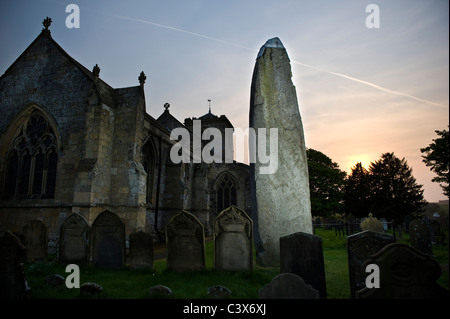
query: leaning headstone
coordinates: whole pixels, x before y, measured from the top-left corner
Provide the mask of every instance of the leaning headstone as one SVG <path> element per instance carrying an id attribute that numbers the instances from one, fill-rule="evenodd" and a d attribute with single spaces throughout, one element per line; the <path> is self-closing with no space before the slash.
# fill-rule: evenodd
<path id="1" fill-rule="evenodd" d="M 410 245 L 414 248 L 426 254 L 433 255 L 432 249 L 432 245 L 429 227 L 428 226 L 423 219 L 416 218 L 409 223 Z"/>
<path id="2" fill-rule="evenodd" d="M 129 255 L 128 262 L 131 268 L 144 268 L 153 267 L 153 240 L 152 236 L 148 233 L 141 231 L 140 231 L 129 234 Z"/>
<path id="3" fill-rule="evenodd" d="M 30 290 L 25 276 L 23 264 L 22 262 L 24 257 L 25 246 L 21 243 L 20 239 L 11 232 L 7 231 L 4 236 L 0 237 L 0 299 L 21 299 L 29 297 Z"/>
<path id="4" fill-rule="evenodd" d="M 166 226 L 167 263 L 167 267 L 169 270 L 180 271 L 196 271 L 205 269 L 205 253 L 204 228 L 200 221 L 192 214 L 185 211 L 183 211 L 173 217 Z"/>
<path id="5" fill-rule="evenodd" d="M 124 264 L 125 252 L 125 226 L 124 224 L 117 215 L 109 211 L 105 211 L 100 214 L 97 217 L 94 221 L 91 228 L 90 240 L 92 256 L 92 264 L 97 267 L 100 267 L 116 269 L 122 268 Z"/>
<path id="6" fill-rule="evenodd" d="M 48 237 L 47 228 L 42 221 L 38 220 L 31 220 L 24 225 L 23 230 L 24 243 L 26 247 L 26 262 L 33 262 L 39 260 L 43 260 L 47 259 L 48 249 Z"/>
<path id="7" fill-rule="evenodd" d="M 89 256 L 89 226 L 82 216 L 75 213 L 67 218 L 62 224 L 60 229 L 59 244 L 59 260 L 64 263 L 82 265 L 86 264 Z"/>
<path id="8" fill-rule="evenodd" d="M 315 289 L 310 286 L 312 285 L 307 285 L 303 279 L 296 274 L 288 273 L 282 273 L 273 278 L 270 284 L 259 290 L 259 299 L 319 299 L 319 292 Z"/>
<path id="9" fill-rule="evenodd" d="M 387 245 L 394 242 L 394 237 L 391 235 L 367 230 L 347 237 L 347 251 L 351 298 L 355 298 L 355 292 L 365 287 L 365 281 L 367 274 L 362 266 L 363 262 Z"/>
<path id="10" fill-rule="evenodd" d="M 363 267 L 372 264 L 377 265 L 379 270 L 379 288 L 371 288 L 365 287 L 355 293 L 357 299 L 429 299 L 444 298 L 448 299 L 450 296 L 449 291 L 440 286 L 436 281 L 441 275 L 441 266 L 429 256 L 407 245 L 398 243 L 394 243 L 386 246 L 376 254 L 372 256 L 364 262 Z"/>
<path id="11" fill-rule="evenodd" d="M 278 266 L 280 261 L 279 238 L 297 232 L 303 232 L 312 234 L 311 209 L 308 171 L 305 141 L 302 122 L 297 99 L 296 91 L 291 79 L 292 75 L 289 57 L 280 39 L 274 38 L 267 41 L 261 48 L 257 57 L 252 79 L 250 101 L 249 127 L 254 129 L 255 138 L 250 138 L 250 187 L 252 212 L 251 216 L 254 223 L 254 232 L 257 257 L 257 263 L 263 266 Z M 269 159 L 264 164 L 261 160 L 262 155 L 269 154 Z M 258 158 L 254 157 L 258 152 Z"/>
<path id="12" fill-rule="evenodd" d="M 383 232 L 383 224 L 375 217 L 373 217 L 372 213 L 369 213 L 368 217 L 363 220 L 360 225 L 362 231 L 368 230 L 370 231 L 379 232 Z"/>
<path id="13" fill-rule="evenodd" d="M 293 273 L 299 276 L 308 284 L 318 291 L 321 299 L 326 299 L 327 297 L 325 271 L 322 244 L 322 238 L 315 235 L 298 232 L 297 233 L 286 236 L 280 238 L 280 269 L 281 273 Z"/>
<path id="14" fill-rule="evenodd" d="M 217 270 L 229 270 L 233 271 L 244 270 L 252 270 L 253 266 L 253 225 L 252 221 L 244 211 L 235 206 L 231 206 L 220 213 L 215 220 L 213 224 L 214 234 L 214 268 Z"/>

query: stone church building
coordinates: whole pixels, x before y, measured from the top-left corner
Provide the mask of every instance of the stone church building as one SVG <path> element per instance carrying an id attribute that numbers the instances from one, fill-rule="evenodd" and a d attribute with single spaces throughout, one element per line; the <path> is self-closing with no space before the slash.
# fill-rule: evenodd
<path id="1" fill-rule="evenodd" d="M 50 239 L 58 236 L 60 227 L 66 218 L 77 212 L 90 226 L 100 213 L 107 211 L 115 213 L 125 225 L 126 234 L 140 230 L 153 233 L 155 240 L 164 238 L 164 228 L 172 216 L 184 210 L 191 212 L 204 224 L 206 234 L 210 233 L 213 220 L 219 212 L 232 204 L 249 211 L 249 166 L 241 163 L 171 162 L 170 151 L 177 141 L 170 138 L 171 131 L 179 126 L 192 131 L 192 120 L 201 120 L 201 129 L 214 126 L 224 134 L 225 128 L 234 128 L 225 115 L 217 116 L 210 112 L 198 118 L 187 118 L 183 124 L 170 114 L 168 103 L 159 118 L 155 118 L 147 113 L 144 92 L 145 74 L 136 75 L 137 85 L 124 88 L 113 88 L 101 79 L 99 66 L 95 65 L 91 71 L 72 58 L 52 37 L 49 28 L 51 20 L 46 18 L 42 31 L 0 78 L 0 233 L 9 230 L 20 233 L 25 223 L 31 220 L 40 220 L 46 225 Z"/>

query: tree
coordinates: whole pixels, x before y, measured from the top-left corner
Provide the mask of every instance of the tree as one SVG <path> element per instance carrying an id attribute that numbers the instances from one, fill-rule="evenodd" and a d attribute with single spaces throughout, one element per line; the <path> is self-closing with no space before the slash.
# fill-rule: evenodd
<path id="1" fill-rule="evenodd" d="M 422 148 L 419 150 L 426 155 L 422 155 L 423 161 L 426 165 L 431 167 L 430 170 L 435 172 L 438 175 L 431 180 L 434 182 L 440 183 L 440 185 L 443 190 L 444 195 L 449 196 L 449 131 L 444 130 L 442 131 L 437 130 L 435 131 L 440 138 L 433 139 L 433 143 L 431 143 L 428 147 Z"/>
<path id="2" fill-rule="evenodd" d="M 370 176 L 370 207 L 372 212 L 375 216 L 389 218 L 398 221 L 402 221 L 407 214 L 417 215 L 421 213 L 423 208 L 426 204 L 423 195 L 422 185 L 417 184 L 415 179 L 412 174 L 412 170 L 408 165 L 404 158 L 400 160 L 392 153 L 386 153 L 382 155 L 380 160 L 370 164 L 369 170 Z"/>
<path id="3" fill-rule="evenodd" d="M 311 205 L 311 211 L 313 216 L 328 216 L 334 213 L 343 213 L 343 189 L 345 182 L 346 173 L 340 170 L 338 164 L 334 162 L 324 154 L 313 149 L 307 149 L 306 151 L 308 162 L 309 181 Z"/>
<path id="4" fill-rule="evenodd" d="M 351 214 L 356 217 L 367 217 L 371 211 L 370 204 L 370 197 L 371 193 L 369 181 L 370 177 L 369 171 L 363 167 L 361 162 L 357 162 L 353 168 L 352 166 L 352 173 L 348 176 L 344 190 L 344 205 L 346 214 Z"/>

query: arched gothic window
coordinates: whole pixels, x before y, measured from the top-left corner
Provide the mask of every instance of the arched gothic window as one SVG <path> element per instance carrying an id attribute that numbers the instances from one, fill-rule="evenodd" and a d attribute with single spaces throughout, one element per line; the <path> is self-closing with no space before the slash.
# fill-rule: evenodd
<path id="1" fill-rule="evenodd" d="M 224 173 L 226 174 L 222 175 L 216 184 L 216 194 L 217 208 L 217 212 L 220 212 L 225 209 L 232 205 L 237 205 L 237 188 L 235 184 L 234 180 L 229 173 Z"/>
<path id="2" fill-rule="evenodd" d="M 34 111 L 30 116 L 22 125 L 19 129 L 8 153 L 7 162 L 7 173 L 4 193 L 6 198 L 53 198 L 55 193 L 56 177 L 58 155 L 57 154 L 57 142 L 54 131 L 48 121 L 44 118 L 40 112 Z"/>

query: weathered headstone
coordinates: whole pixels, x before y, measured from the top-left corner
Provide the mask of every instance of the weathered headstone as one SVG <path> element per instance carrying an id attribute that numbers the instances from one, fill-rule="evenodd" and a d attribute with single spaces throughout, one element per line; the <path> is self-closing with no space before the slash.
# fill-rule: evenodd
<path id="1" fill-rule="evenodd" d="M 65 263 L 71 264 L 72 263 L 79 265 L 83 265 L 87 263 L 89 254 L 89 226 L 82 216 L 74 213 L 65 220 L 61 226 L 59 240 L 59 260 Z"/>
<path id="2" fill-rule="evenodd" d="M 369 213 L 369 216 L 362 221 L 360 225 L 362 231 L 363 231 L 367 230 L 377 232 L 383 232 L 383 224 L 375 217 L 373 217 L 372 213 Z"/>
<path id="3" fill-rule="evenodd" d="M 259 299 L 319 299 L 319 292 L 315 289 L 310 286 L 312 285 L 307 285 L 303 279 L 296 274 L 288 273 L 283 273 L 276 276 L 272 279 L 271 283 L 267 285 L 263 288 L 259 290 Z"/>
<path id="4" fill-rule="evenodd" d="M 351 297 L 355 299 L 355 292 L 365 287 L 365 281 L 367 274 L 362 266 L 364 261 L 387 245 L 394 242 L 394 239 L 392 235 L 367 230 L 347 237 L 347 252 L 349 273 Z"/>
<path id="5" fill-rule="evenodd" d="M 91 248 L 92 264 L 97 267 L 102 267 L 107 268 L 118 269 L 123 267 L 125 255 L 125 226 L 124 224 L 117 215 L 109 211 L 105 211 L 100 214 L 97 217 L 94 221 L 91 228 L 90 240 Z"/>
<path id="6" fill-rule="evenodd" d="M 131 268 L 140 268 L 153 267 L 153 240 L 152 236 L 148 233 L 141 231 L 140 231 L 129 234 L 129 257 L 128 262 Z"/>
<path id="7" fill-rule="evenodd" d="M 167 268 L 176 271 L 192 271 L 203 270 L 205 267 L 205 253 L 204 232 L 204 228 L 200 221 L 192 214 L 185 211 L 183 211 L 173 217 L 166 226 L 167 263 Z"/>
<path id="8" fill-rule="evenodd" d="M 252 221 L 244 211 L 234 206 L 231 206 L 220 213 L 215 220 L 213 225 L 214 233 L 214 268 L 217 270 L 252 270 L 253 266 L 253 225 Z"/>
<path id="9" fill-rule="evenodd" d="M 297 233 L 286 236 L 280 238 L 280 273 L 294 273 L 301 277 L 306 283 L 311 285 L 315 289 L 319 291 L 320 297 L 322 299 L 326 299 L 327 297 L 325 271 L 322 244 L 322 238 L 315 235 L 298 232 Z"/>
<path id="10" fill-rule="evenodd" d="M 0 299 L 19 299 L 28 298 L 30 290 L 24 273 L 23 263 L 25 247 L 17 236 L 8 231 L 7 231 L 4 236 L 0 237 Z"/>
<path id="11" fill-rule="evenodd" d="M 279 238 L 297 232 L 313 233 L 312 224 L 308 172 L 304 134 L 295 88 L 292 82 L 292 76 L 290 62 L 286 49 L 278 38 L 274 38 L 267 41 L 261 48 L 257 57 L 252 78 L 249 121 L 249 126 L 254 129 L 256 139 L 250 138 L 250 157 L 258 152 L 258 158 L 250 158 L 250 183 L 252 211 L 251 216 L 254 223 L 254 232 L 257 257 L 257 263 L 264 266 L 278 266 L 280 261 Z M 262 155 L 270 154 L 268 164 L 261 161 Z M 278 147 L 273 150 L 275 141 Z M 271 142 L 264 144 L 262 140 Z M 271 138 L 276 134 L 276 139 Z M 270 135 L 270 139 L 265 137 Z"/>
<path id="12" fill-rule="evenodd" d="M 432 245 L 429 227 L 428 226 L 423 219 L 416 218 L 409 223 L 410 245 L 414 248 L 424 253 L 431 255 L 433 254 L 432 249 Z"/>
<path id="13" fill-rule="evenodd" d="M 26 247 L 26 262 L 33 262 L 39 260 L 43 260 L 47 259 L 48 249 L 48 237 L 47 228 L 42 221 L 38 220 L 31 220 L 24 225 L 23 230 L 24 243 Z"/>
<path id="14" fill-rule="evenodd" d="M 386 246 L 376 254 L 372 256 L 364 262 L 363 267 L 370 264 L 376 264 L 379 269 L 379 288 L 364 288 L 356 292 L 356 298 L 361 299 L 421 299 L 450 298 L 449 291 L 440 286 L 436 281 L 441 275 L 441 270 L 440 265 L 429 256 L 407 245 L 398 243 L 394 243 Z"/>

